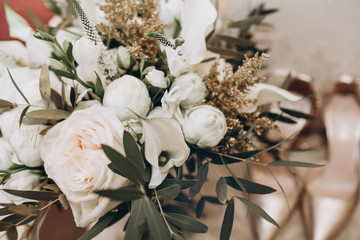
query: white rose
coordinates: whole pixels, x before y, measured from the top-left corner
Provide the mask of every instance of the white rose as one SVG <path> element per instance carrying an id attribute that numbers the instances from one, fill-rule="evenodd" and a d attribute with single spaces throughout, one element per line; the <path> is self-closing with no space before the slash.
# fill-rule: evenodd
<path id="1" fill-rule="evenodd" d="M 146 76 L 146 78 L 150 83 L 150 84 L 156 87 L 163 88 L 167 88 L 170 82 L 170 79 L 167 77 L 165 77 L 164 72 L 156 69 L 152 69 Z"/>
<path id="2" fill-rule="evenodd" d="M 132 118 L 136 118 L 136 116 L 133 112 L 142 117 L 145 117 L 148 112 L 150 108 L 151 100 L 147 89 L 145 84 L 140 80 L 130 75 L 125 75 L 120 78 L 116 80 L 109 84 L 105 90 L 103 101 L 104 106 L 109 107 L 115 107 L 118 118 L 123 121 Z"/>
<path id="3" fill-rule="evenodd" d="M 209 105 L 199 105 L 201 106 L 194 107 L 187 110 L 184 117 L 183 131 L 185 136 L 186 141 L 192 144 L 196 144 L 197 146 L 205 148 L 208 147 L 214 147 L 219 143 L 226 133 L 227 129 L 226 120 L 224 114 L 218 109 Z"/>
<path id="4" fill-rule="evenodd" d="M 44 161 L 44 168 L 49 177 L 55 181 L 55 182 L 66 196 L 72 210 L 77 227 L 85 227 L 95 222 L 107 212 L 118 205 L 120 203 L 93 193 L 95 190 L 112 189 L 116 189 L 124 186 L 128 184 L 127 179 L 121 176 L 116 174 L 107 167 L 110 161 L 103 152 L 101 144 L 109 145 L 124 155 L 123 142 L 122 138 L 124 130 L 123 126 L 117 118 L 113 109 L 107 108 L 97 105 L 91 107 L 73 112 L 70 117 L 54 126 L 45 136 L 40 148 L 41 156 Z"/>
<path id="5" fill-rule="evenodd" d="M 180 49 L 180 47 L 178 47 L 175 51 L 174 49 L 170 47 L 166 47 L 165 50 L 168 64 L 169 68 L 170 74 L 176 77 L 185 72 L 189 71 L 190 67 L 190 65 L 186 60 L 184 56 L 183 56 L 179 53 Z"/>
<path id="6" fill-rule="evenodd" d="M 199 105 L 204 100 L 208 93 L 207 87 L 203 81 L 202 77 L 195 73 L 187 73 L 185 74 L 180 76 L 176 78 L 175 82 L 173 83 L 172 88 L 176 86 L 177 86 L 184 91 L 182 92 L 187 92 L 185 99 L 180 102 L 180 106 L 185 109 L 195 105 Z"/>
<path id="7" fill-rule="evenodd" d="M 102 73 L 99 62 L 99 59 L 101 51 L 101 44 L 96 45 L 85 36 L 80 38 L 80 39 L 76 41 L 73 47 L 73 55 L 75 60 L 78 64 L 77 71 L 79 78 L 85 82 L 91 82 L 96 83 L 97 77 L 95 73 L 96 72 L 102 80 L 105 79 L 102 75 Z"/>
<path id="8" fill-rule="evenodd" d="M 26 190 L 37 190 L 39 189 L 40 177 L 39 175 L 33 174 L 30 171 L 26 170 L 24 171 L 18 172 L 11 175 L 11 176 L 5 184 L 0 186 L 3 189 Z M 31 201 L 32 200 L 26 199 L 12 195 L 0 190 L 0 202 L 3 203 L 10 203 L 21 204 L 25 202 Z"/>

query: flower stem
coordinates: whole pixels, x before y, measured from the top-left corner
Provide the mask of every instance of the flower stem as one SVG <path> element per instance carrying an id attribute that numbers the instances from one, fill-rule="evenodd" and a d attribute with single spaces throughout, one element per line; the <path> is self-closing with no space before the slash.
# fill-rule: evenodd
<path id="1" fill-rule="evenodd" d="M 155 197 L 158 204 L 161 215 L 170 233 L 171 236 L 173 233 L 173 231 L 170 226 L 165 217 L 165 215 L 161 206 L 160 201 L 157 194 L 157 191 L 158 190 L 154 189 Z"/>

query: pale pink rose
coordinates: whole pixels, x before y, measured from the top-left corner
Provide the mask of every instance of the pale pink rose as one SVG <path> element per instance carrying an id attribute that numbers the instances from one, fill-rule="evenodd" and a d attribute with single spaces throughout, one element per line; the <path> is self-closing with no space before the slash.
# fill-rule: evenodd
<path id="1" fill-rule="evenodd" d="M 67 119 L 53 127 L 45 136 L 42 142 L 40 149 L 41 156 L 44 161 L 45 170 L 49 178 L 53 179 L 66 196 L 72 210 L 77 227 L 85 227 L 95 222 L 107 212 L 118 205 L 120 202 L 113 201 L 108 198 L 102 197 L 93 192 L 96 190 L 116 189 L 128 184 L 127 179 L 115 173 L 108 168 L 110 161 L 103 152 L 101 144 L 109 145 L 124 155 L 123 143 L 122 138 L 124 129 L 122 124 L 117 118 L 115 112 L 111 109 L 96 105 L 94 105 L 86 109 L 73 112 L 71 116 Z"/>

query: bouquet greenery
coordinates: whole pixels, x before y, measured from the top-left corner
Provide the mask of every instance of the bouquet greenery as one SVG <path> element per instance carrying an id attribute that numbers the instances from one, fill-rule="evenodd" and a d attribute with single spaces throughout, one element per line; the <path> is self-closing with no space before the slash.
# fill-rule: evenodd
<path id="1" fill-rule="evenodd" d="M 125 239 L 184 239 L 187 232 L 206 233 L 209 228 L 200 221 L 205 203 L 227 205 L 219 239 L 229 239 L 233 225 L 234 201 L 239 200 L 257 214 L 276 225 L 275 219 L 249 200 L 249 194 L 267 194 L 273 192 L 273 188 L 239 177 L 230 167 L 234 164 L 255 164 L 267 166 L 317 166 L 300 162 L 281 161 L 264 164 L 257 161 L 257 156 L 282 144 L 287 138 L 264 149 L 257 148 L 254 138 L 264 135 L 268 130 L 276 128 L 275 120 L 290 120 L 283 116 L 260 112 L 258 106 L 283 101 L 299 101 L 302 97 L 293 94 L 284 89 L 263 83 L 264 78 L 255 76 L 269 57 L 264 50 L 257 49 L 250 32 L 252 24 L 260 24 L 266 15 L 275 11 L 259 6 L 245 20 L 230 21 L 222 14 L 224 7 L 222 0 L 214 4 L 207 0 L 107 0 L 103 1 L 47 0 L 46 4 L 54 11 L 54 18 L 45 26 L 32 15 L 39 31 L 34 32 L 24 20 L 4 2 L 11 36 L 24 42 L 13 41 L 1 43 L 0 93 L 1 169 L 0 215 L 6 216 L 0 221 L 0 231 L 6 231 L 8 239 L 17 239 L 17 228 L 36 220 L 39 229 L 45 212 L 51 205 L 61 205 L 63 209 L 71 208 L 76 226 L 91 227 L 80 239 L 90 239 L 123 218 L 127 218 Z M 216 196 L 200 195 L 210 167 L 225 166 L 229 175 L 217 177 Z M 227 188 L 239 189 L 243 194 L 235 195 Z M 292 116 L 308 117 L 293 111 L 287 111 Z M 236 36 L 227 33 L 229 29 L 236 30 Z"/>

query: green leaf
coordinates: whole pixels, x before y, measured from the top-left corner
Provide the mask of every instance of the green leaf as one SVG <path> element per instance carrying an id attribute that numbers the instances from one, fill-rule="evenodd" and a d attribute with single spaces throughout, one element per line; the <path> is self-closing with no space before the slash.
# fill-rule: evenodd
<path id="1" fill-rule="evenodd" d="M 62 193 L 59 197 L 59 201 L 64 210 L 68 210 L 69 208 L 69 204 L 67 200 L 65 195 L 63 194 Z"/>
<path id="2" fill-rule="evenodd" d="M 12 212 L 8 210 L 8 207 L 4 207 L 6 208 L 1 208 L 0 211 L 0 216 L 12 214 Z"/>
<path id="3" fill-rule="evenodd" d="M 241 59 L 244 58 L 244 53 L 242 52 L 229 49 L 224 48 L 212 47 L 208 47 L 208 50 L 219 54 L 223 56 L 233 57 L 237 59 Z"/>
<path id="4" fill-rule="evenodd" d="M 195 178 L 199 180 L 199 183 L 196 184 L 190 188 L 189 195 L 190 198 L 194 198 L 200 191 L 207 177 L 208 171 L 208 163 L 203 164 L 198 170 L 198 172 Z"/>
<path id="5" fill-rule="evenodd" d="M 182 214 L 174 213 L 165 213 L 165 216 L 167 220 L 168 221 L 176 226 L 178 226 L 181 230 L 193 232 L 198 233 L 206 233 L 208 229 L 208 227 L 204 224 L 193 218 Z"/>
<path id="6" fill-rule="evenodd" d="M 23 204 L 21 205 L 12 206 L 8 207 L 8 210 L 12 212 L 17 214 L 26 216 L 29 215 L 39 215 L 41 211 L 40 208 L 37 207 L 32 205 Z"/>
<path id="7" fill-rule="evenodd" d="M 238 28 L 242 29 L 247 28 L 253 24 L 257 24 L 261 22 L 265 17 L 266 16 L 262 16 L 258 15 L 257 16 L 253 16 L 246 19 L 233 22 L 232 22 L 229 24 L 228 25 L 229 28 Z"/>
<path id="8" fill-rule="evenodd" d="M 140 198 L 132 201 L 130 218 L 129 219 L 127 226 L 125 235 L 124 240 L 136 240 L 141 239 L 142 232 L 140 232 L 140 226 L 146 223 L 145 214 L 144 216 L 145 213 L 143 209 L 145 208 L 145 202 L 144 198 Z"/>
<path id="9" fill-rule="evenodd" d="M 315 119 L 314 116 L 301 112 L 294 110 L 284 108 L 280 108 L 282 111 L 294 117 L 301 118 L 309 120 L 313 120 Z"/>
<path id="10" fill-rule="evenodd" d="M 17 231 L 16 226 L 11 226 L 7 231 L 7 236 L 8 240 L 17 240 L 18 236 L 18 232 Z"/>
<path id="11" fill-rule="evenodd" d="M 45 109 L 41 110 L 37 110 L 29 112 L 28 112 L 24 115 L 30 118 L 45 120 L 60 120 L 65 119 L 70 116 L 71 113 L 63 110 L 57 109 Z"/>
<path id="12" fill-rule="evenodd" d="M 202 197 L 198 202 L 196 206 L 195 213 L 196 211 L 196 217 L 199 218 L 200 218 L 203 212 L 205 205 L 205 199 Z"/>
<path id="13" fill-rule="evenodd" d="M 286 91 L 289 87 L 290 83 L 292 79 L 291 73 L 290 71 L 286 77 L 285 77 L 284 81 L 281 86 L 281 88 L 286 89 Z"/>
<path id="14" fill-rule="evenodd" d="M 260 184 L 240 178 L 236 178 L 242 185 L 245 189 L 246 189 L 247 193 L 254 194 L 268 194 L 276 191 L 276 190 L 270 187 Z M 243 190 L 232 176 L 227 176 L 229 177 L 225 177 L 226 183 L 228 185 L 231 187 L 240 191 L 244 191 Z"/>
<path id="15" fill-rule="evenodd" d="M 114 190 L 104 190 L 94 191 L 98 194 L 102 196 L 110 198 L 117 201 L 130 201 L 135 199 L 140 198 L 144 196 L 144 192 L 143 192 L 136 188 L 132 185 L 124 187 Z"/>
<path id="16" fill-rule="evenodd" d="M 222 224 L 220 235 L 220 240 L 228 240 L 230 237 L 233 225 L 234 215 L 234 198 L 231 198 L 226 208 Z"/>
<path id="17" fill-rule="evenodd" d="M 76 79 L 76 77 L 73 73 L 59 69 L 55 68 L 54 67 L 50 65 L 49 68 L 52 71 L 56 74 L 60 76 L 61 76 L 71 79 Z"/>
<path id="18" fill-rule="evenodd" d="M 7 69 L 8 73 L 13 84 L 16 89 L 25 101 L 26 103 L 30 105 L 30 103 L 20 89 L 13 78 L 8 68 Z"/>
<path id="19" fill-rule="evenodd" d="M 176 198 L 179 194 L 181 190 L 181 188 L 179 184 L 173 184 L 175 185 L 171 185 L 165 188 L 161 189 L 157 191 L 157 194 L 160 199 L 166 200 L 170 200 Z"/>
<path id="20" fill-rule="evenodd" d="M 238 45 L 236 46 L 247 47 L 253 47 L 257 44 L 256 43 L 247 39 L 243 38 L 234 37 L 218 34 L 220 35 L 216 35 L 214 39 L 224 41 L 228 43 Z"/>
<path id="21" fill-rule="evenodd" d="M 34 14 L 31 10 L 27 9 L 25 9 L 25 11 L 28 15 L 34 24 L 37 30 L 38 29 L 42 31 L 44 31 L 44 26 L 42 22 L 39 18 L 39 17 Z"/>
<path id="22" fill-rule="evenodd" d="M 88 231 L 83 234 L 78 240 L 89 240 L 93 238 L 99 234 L 101 232 L 115 219 L 116 215 L 117 214 L 113 212 L 109 212 L 106 214 L 98 220 L 98 222 Z"/>
<path id="23" fill-rule="evenodd" d="M 184 237 L 178 233 L 173 231 L 171 235 L 172 239 L 173 240 L 184 240 Z"/>
<path id="24" fill-rule="evenodd" d="M 123 156 L 123 155 L 112 148 L 106 145 L 102 145 L 103 150 L 112 163 L 111 162 L 112 167 L 116 169 L 116 172 L 125 177 L 129 179 L 130 181 L 139 186 L 143 184 L 143 181 L 142 176 L 137 167 L 129 160 Z"/>
<path id="25" fill-rule="evenodd" d="M 42 40 L 51 42 L 55 42 L 56 38 L 51 35 L 50 34 L 43 31 L 39 30 L 36 34 L 32 35 L 36 38 Z"/>
<path id="26" fill-rule="evenodd" d="M 58 193 L 50 191 L 27 191 L 8 189 L 1 189 L 4 191 L 10 194 L 20 197 L 28 199 L 37 200 L 46 200 L 48 201 L 57 199 L 59 197 L 60 193 Z"/>
<path id="27" fill-rule="evenodd" d="M 4 108 L 13 107 L 17 105 L 6 100 L 0 99 L 0 108 Z"/>
<path id="28" fill-rule="evenodd" d="M 40 74 L 40 81 L 39 86 L 41 95 L 44 100 L 50 100 L 51 91 L 49 70 L 47 65 L 45 64 L 43 64 Z"/>
<path id="29" fill-rule="evenodd" d="M 278 121 L 290 124 L 294 124 L 297 122 L 292 119 L 287 117 L 285 117 L 279 114 L 268 112 L 262 112 L 259 116 L 259 117 L 263 117 L 265 116 L 271 119 L 271 120 Z"/>
<path id="30" fill-rule="evenodd" d="M 123 141 L 126 157 L 129 160 L 136 166 L 142 176 L 144 173 L 144 162 L 141 151 L 140 150 L 136 142 L 132 136 L 129 132 L 124 132 L 123 137 Z"/>
<path id="31" fill-rule="evenodd" d="M 278 223 L 265 212 L 265 211 L 255 204 L 246 199 L 242 198 L 237 196 L 237 198 L 245 204 L 248 208 L 261 217 L 278 227 L 279 227 Z"/>
<path id="32" fill-rule="evenodd" d="M 25 116 L 25 115 L 30 107 L 31 106 L 26 106 L 22 111 L 20 115 L 19 123 L 19 127 L 20 127 L 23 121 L 23 119 Z"/>
<path id="33" fill-rule="evenodd" d="M 166 187 L 170 186 L 174 184 L 176 184 L 180 185 L 181 189 L 184 189 L 189 188 L 200 182 L 198 179 L 193 180 L 183 179 L 174 179 L 166 178 L 159 187 L 163 188 Z"/>
<path id="34" fill-rule="evenodd" d="M 322 167 L 325 165 L 310 163 L 306 162 L 294 161 L 275 161 L 267 164 L 267 166 L 272 166 L 289 167 L 300 167 L 313 168 Z"/>
<path id="35" fill-rule="evenodd" d="M 95 88 L 94 90 L 96 91 L 94 91 L 96 95 L 97 95 L 101 98 L 103 98 L 104 92 L 104 90 L 102 82 L 97 72 L 95 72 L 96 76 L 97 76 L 96 81 Z"/>
<path id="36" fill-rule="evenodd" d="M 217 197 L 220 202 L 224 202 L 227 198 L 227 187 L 225 178 L 221 176 L 218 181 L 216 185 L 216 191 Z"/>
<path id="37" fill-rule="evenodd" d="M 146 221 L 149 228 L 152 239 L 164 240 L 170 238 L 170 234 L 167 228 L 166 227 L 165 223 L 161 217 L 159 212 L 156 208 L 154 204 L 150 199 L 146 197 L 143 201 L 144 201 L 144 208 L 143 210 L 146 217 Z"/>

